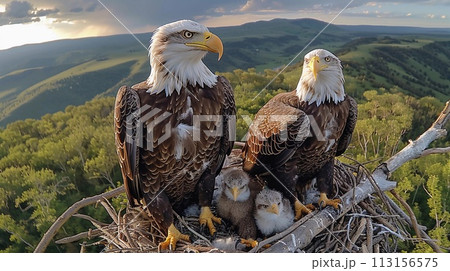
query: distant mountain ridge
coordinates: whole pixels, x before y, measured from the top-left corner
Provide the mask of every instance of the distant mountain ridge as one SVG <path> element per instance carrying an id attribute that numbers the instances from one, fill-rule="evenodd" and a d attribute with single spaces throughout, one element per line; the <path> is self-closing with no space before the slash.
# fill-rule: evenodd
<path id="1" fill-rule="evenodd" d="M 438 42 L 433 50 L 444 50 L 440 56 L 429 56 L 437 63 L 450 61 L 450 50 L 445 42 L 450 40 L 449 36 L 438 33 L 450 33 L 450 29 L 436 29 L 366 26 L 351 26 L 331 25 L 320 35 L 316 38 L 309 48 L 303 49 L 328 23 L 311 19 L 301 19 L 295 20 L 275 19 L 270 21 L 260 21 L 239 26 L 212 28 L 210 30 L 220 36 L 224 44 L 224 56 L 219 63 L 214 55 L 210 54 L 203 60 L 212 71 L 224 72 L 239 69 L 255 68 L 259 71 L 282 67 L 291 61 L 293 57 L 303 50 L 302 54 L 294 62 L 293 68 L 298 67 L 304 54 L 314 48 L 321 47 L 336 52 L 346 65 L 346 80 L 356 88 L 387 87 L 400 86 L 401 91 L 409 92 L 409 86 L 396 81 L 396 75 L 378 72 L 380 67 L 372 64 L 385 63 L 387 69 L 404 78 L 418 77 L 414 70 L 408 70 L 408 65 L 419 69 L 421 65 L 434 65 L 419 58 L 424 46 Z M 113 96 L 121 85 L 130 85 L 146 79 L 150 71 L 148 58 L 145 46 L 149 44 L 151 33 L 136 34 L 141 44 L 130 35 L 119 35 L 47 42 L 41 44 L 27 45 L 0 51 L 0 127 L 13 121 L 28 118 L 38 118 L 47 113 L 52 113 L 63 110 L 67 105 L 79 105 L 98 96 Z M 450 81 L 445 69 L 441 63 L 423 78 L 430 81 L 430 85 L 445 89 Z M 437 95 L 441 100 L 449 97 L 450 93 L 435 92 L 422 84 L 412 82 L 411 89 L 414 96 L 427 95 Z M 393 54 L 417 58 L 407 65 L 396 65 L 397 57 Z M 387 48 L 392 50 L 382 50 L 382 55 L 377 48 Z M 383 38 L 387 35 L 392 35 L 391 40 Z"/>

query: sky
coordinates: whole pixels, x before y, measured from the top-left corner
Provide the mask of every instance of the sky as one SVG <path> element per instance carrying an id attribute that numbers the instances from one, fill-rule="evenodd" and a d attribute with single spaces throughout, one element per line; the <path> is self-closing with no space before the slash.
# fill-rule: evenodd
<path id="1" fill-rule="evenodd" d="M 0 50 L 30 43 L 38 43 L 53 40 L 62 39 L 112 35 L 117 34 L 150 32 L 159 26 L 170 22 L 182 19 L 189 19 L 197 21 L 210 27 L 240 25 L 244 23 L 277 18 L 297 19 L 302 18 L 312 18 L 336 24 L 357 25 L 382 25 L 450 28 L 450 0 L 385 0 L 375 1 L 353 0 L 224 0 L 17 0 L 0 0 Z"/>

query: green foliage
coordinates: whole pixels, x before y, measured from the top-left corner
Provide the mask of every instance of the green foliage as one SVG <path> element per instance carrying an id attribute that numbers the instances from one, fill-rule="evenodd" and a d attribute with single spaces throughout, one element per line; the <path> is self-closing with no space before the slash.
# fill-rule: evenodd
<path id="1" fill-rule="evenodd" d="M 66 111 L 44 116 L 41 120 L 25 120 L 12 123 L 5 129 L 0 131 L 0 236 L 11 241 L 0 241 L 0 250 L 11 252 L 30 251 L 37 243 L 57 217 L 69 206 L 83 197 L 90 196 L 103 192 L 106 188 L 115 186 L 119 171 L 114 146 L 112 118 L 113 98 L 101 98 L 92 101 L 83 106 L 76 107 L 72 106 L 67 107 Z M 76 233 L 86 228 L 86 224 L 80 221 L 69 223 L 64 226 L 65 234 Z M 87 208 L 84 212 L 106 219 L 106 214 L 100 209 L 91 208 Z M 63 251 L 70 248 L 53 246 L 48 251 Z"/>
<path id="2" fill-rule="evenodd" d="M 384 159 L 391 156 L 397 151 L 403 135 L 412 127 L 413 112 L 409 105 L 407 100 L 411 98 L 400 94 L 382 93 L 386 91 L 381 89 L 382 95 L 374 90 L 364 92 L 364 96 L 367 102 L 358 105 L 358 122 L 353 135 L 353 144 L 355 148 L 351 151 L 359 161 L 364 162 L 376 159 Z"/>
<path id="3" fill-rule="evenodd" d="M 450 202 L 449 194 L 450 190 L 449 182 L 450 178 L 450 154 L 432 155 L 408 162 L 396 171 L 393 175 L 393 180 L 398 182 L 397 190 L 403 198 L 407 199 L 410 206 L 413 206 L 413 210 L 420 224 L 425 225 L 429 229 L 428 233 L 432 239 L 435 239 L 441 247 L 448 248 L 450 243 L 448 236 L 450 229 L 450 215 L 448 209 Z M 419 243 L 412 249 L 416 252 L 431 252 L 429 247 L 425 244 Z"/>

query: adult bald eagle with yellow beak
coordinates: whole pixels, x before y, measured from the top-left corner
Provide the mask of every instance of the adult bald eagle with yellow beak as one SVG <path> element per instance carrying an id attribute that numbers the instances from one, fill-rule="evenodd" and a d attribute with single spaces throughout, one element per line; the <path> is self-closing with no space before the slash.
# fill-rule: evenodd
<path id="1" fill-rule="evenodd" d="M 357 118 L 357 105 L 354 99 L 344 93 L 344 78 L 340 60 L 329 51 L 322 49 L 317 49 L 308 53 L 304 58 L 302 74 L 296 89 L 291 92 L 278 94 L 260 109 L 250 127 L 248 138 L 243 150 L 244 161 L 243 169 L 253 175 L 258 175 L 267 180 L 269 185 L 283 192 L 284 196 L 290 199 L 295 208 L 295 219 L 311 211 L 299 201 L 297 195 L 301 198 L 315 177 L 320 195 L 319 206 L 332 206 L 338 209 L 339 199 L 331 199 L 333 188 L 334 158 L 345 152 L 351 140 L 352 133 L 355 127 Z"/>
<path id="2" fill-rule="evenodd" d="M 119 89 L 115 105 L 115 140 L 125 187 L 129 203 L 133 207 L 142 206 L 167 238 L 159 244 L 162 249 L 175 249 L 178 240 L 189 240 L 189 236 L 183 234 L 174 226 L 172 210 L 180 211 L 193 201 L 201 205 L 200 224 L 208 226 L 211 236 L 216 231 L 214 223 L 221 223 L 220 218 L 214 216 L 210 208 L 213 194 L 215 178 L 220 172 L 225 158 L 231 151 L 234 139 L 232 119 L 236 111 L 232 88 L 227 79 L 211 72 L 202 61 L 207 52 L 219 53 L 219 61 L 224 50 L 220 38 L 210 32 L 205 26 L 191 20 L 181 20 L 160 27 L 154 32 L 149 50 L 151 73 L 147 80 L 131 87 L 124 86 Z"/>

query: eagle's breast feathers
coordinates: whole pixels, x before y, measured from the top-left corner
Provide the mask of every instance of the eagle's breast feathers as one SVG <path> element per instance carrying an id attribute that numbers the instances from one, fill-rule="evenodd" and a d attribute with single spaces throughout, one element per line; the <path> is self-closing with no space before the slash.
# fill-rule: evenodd
<path id="1" fill-rule="evenodd" d="M 318 106 L 314 103 L 310 104 L 304 101 L 300 101 L 294 90 L 293 92 L 278 94 L 259 111 L 249 130 L 247 141 L 243 151 L 244 161 L 244 170 L 255 173 L 285 166 L 297 167 L 297 171 L 309 175 L 314 175 L 325 163 L 336 155 L 339 149 L 339 155 L 347 148 L 356 122 L 356 103 L 351 97 L 347 96 L 340 103 L 326 102 Z M 283 119 L 277 116 L 284 114 Z"/>
<path id="2" fill-rule="evenodd" d="M 226 154 L 230 153 L 232 146 L 231 137 L 228 133 L 228 116 L 234 116 L 234 100 L 231 87 L 226 79 L 218 76 L 217 84 L 211 88 L 190 85 L 167 97 L 165 92 L 155 93 L 148 93 L 149 86 L 143 82 L 132 87 L 122 89 L 124 98 L 116 100 L 116 130 L 123 133 L 116 132 L 116 143 L 125 147 L 119 148 L 118 152 L 122 153 L 121 166 L 131 172 L 127 177 L 133 179 L 127 189 L 130 199 L 139 202 L 142 198 L 142 194 L 155 195 L 163 189 L 173 204 L 180 203 L 186 195 L 192 194 L 195 190 L 198 181 L 205 170 L 217 171 L 221 167 Z M 122 107 L 131 103 L 135 106 L 127 110 Z M 216 116 L 211 119 L 205 116 Z M 134 188 L 137 184 L 140 188 Z M 139 104 L 135 105 L 137 99 Z M 135 142 L 131 144 L 126 141 Z"/>

